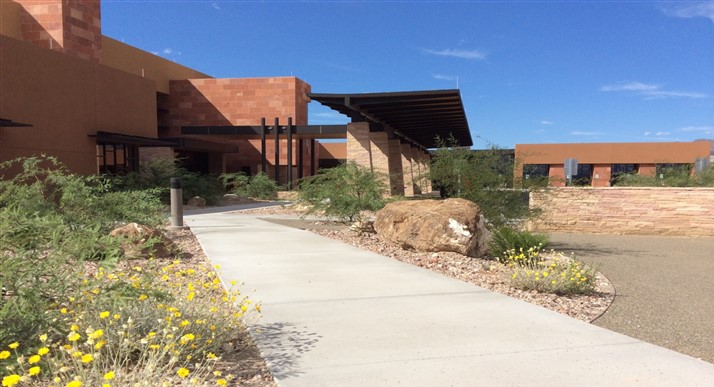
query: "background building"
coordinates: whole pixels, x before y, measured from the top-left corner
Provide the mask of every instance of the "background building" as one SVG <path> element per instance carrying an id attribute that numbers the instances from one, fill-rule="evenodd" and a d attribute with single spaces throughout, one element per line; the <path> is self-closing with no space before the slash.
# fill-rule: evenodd
<path id="1" fill-rule="evenodd" d="M 516 144 L 515 149 L 516 165 L 515 178 L 522 177 L 527 185 L 528 180 L 546 179 L 549 186 L 564 186 L 566 179 L 564 168 L 565 159 L 572 158 L 578 161 L 578 173 L 572 177 L 575 184 L 598 187 L 610 187 L 618 175 L 624 173 L 635 173 L 652 176 L 664 173 L 665 168 L 683 166 L 693 171 L 696 160 L 714 160 L 714 140 L 703 140 L 691 142 L 622 143 L 586 143 L 564 144 Z"/>

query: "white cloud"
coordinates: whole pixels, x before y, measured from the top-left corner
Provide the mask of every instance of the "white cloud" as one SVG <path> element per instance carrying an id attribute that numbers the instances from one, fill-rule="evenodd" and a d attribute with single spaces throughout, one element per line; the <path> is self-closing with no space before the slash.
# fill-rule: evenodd
<path id="1" fill-rule="evenodd" d="M 700 132 L 703 134 L 714 134 L 714 126 L 686 126 L 688 127 L 684 127 L 677 129 L 677 131 L 684 132 Z"/>
<path id="2" fill-rule="evenodd" d="M 707 18 L 714 22 L 714 1 L 710 1 L 706 2 L 690 3 L 682 5 L 670 8 L 662 8 L 663 13 L 668 16 L 682 18 L 689 18 L 702 17 Z"/>
<path id="3" fill-rule="evenodd" d="M 433 77 L 434 78 L 440 80 L 455 81 L 457 78 L 454 76 L 438 74 L 434 74 Z"/>
<path id="4" fill-rule="evenodd" d="M 549 120 L 542 120 L 541 119 L 540 124 L 545 125 L 550 125 L 554 124 L 554 122 Z"/>
<path id="5" fill-rule="evenodd" d="M 698 92 L 663 90 L 660 85 L 643 83 L 634 81 L 635 82 L 621 82 L 602 86 L 598 89 L 603 92 L 629 92 L 642 97 L 647 100 L 653 99 L 674 98 L 708 98 L 707 94 Z"/>
<path id="6" fill-rule="evenodd" d="M 655 133 L 655 136 L 666 136 L 671 134 L 671 132 L 669 132 L 659 131 Z"/>
<path id="7" fill-rule="evenodd" d="M 221 9 L 217 2 L 212 2 L 211 5 L 214 9 L 219 10 Z"/>
<path id="8" fill-rule="evenodd" d="M 621 82 L 621 83 L 606 85 L 601 87 L 599 91 L 650 91 L 659 89 L 660 85 L 646 84 L 639 82 Z"/>
<path id="9" fill-rule="evenodd" d="M 580 136 L 597 136 L 605 134 L 603 132 L 583 131 L 571 131 L 570 133 L 571 135 Z"/>
<path id="10" fill-rule="evenodd" d="M 651 133 L 652 132 L 646 131 L 642 134 L 645 136 L 649 136 Z"/>
<path id="11" fill-rule="evenodd" d="M 453 57 L 472 60 L 479 59 L 485 59 L 486 55 L 484 52 L 477 50 L 471 50 L 449 49 L 438 50 L 428 49 L 422 49 L 423 52 L 433 55 Z"/>

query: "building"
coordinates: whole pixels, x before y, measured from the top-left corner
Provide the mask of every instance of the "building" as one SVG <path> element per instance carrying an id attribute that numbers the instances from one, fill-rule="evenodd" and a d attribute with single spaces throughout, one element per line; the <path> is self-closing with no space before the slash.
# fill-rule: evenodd
<path id="1" fill-rule="evenodd" d="M 516 168 L 514 178 L 522 178 L 526 186 L 529 181 L 541 179 L 550 186 L 562 186 L 566 184 L 565 159 L 576 159 L 578 164 L 577 173 L 572 176 L 574 183 L 580 185 L 599 187 L 611 186 L 619 174 L 634 173 L 653 176 L 664 174 L 669 167 L 680 167 L 687 168 L 693 173 L 697 162 L 704 164 L 714 160 L 714 140 L 699 140 L 692 142 L 617 143 L 534 144 L 519 144 L 515 145 Z"/>
<path id="2" fill-rule="evenodd" d="M 337 159 L 319 139 L 347 138 L 346 151 L 339 159 L 353 160 L 376 171 L 390 173 L 392 193 L 409 195 L 429 187 L 416 187 L 414 178 L 426 170 L 434 136 L 455 132 L 465 145 L 472 142 L 458 90 L 361 94 L 313 94 L 308 83 L 295 77 L 245 78 L 215 78 L 102 35 L 100 0 L 2 0 L 0 4 L 0 161 L 40 154 L 54 155 L 74 172 L 84 174 L 121 174 L 137 170 L 140 162 L 156 157 L 179 158 L 189 170 L 212 174 L 241 171 L 252 174 L 264 171 L 280 183 L 291 185 L 299 178 L 317 173 L 321 149 L 327 152 L 322 159 Z M 352 118 L 352 123 L 345 125 L 309 125 L 307 111 L 310 100 L 316 100 Z"/>

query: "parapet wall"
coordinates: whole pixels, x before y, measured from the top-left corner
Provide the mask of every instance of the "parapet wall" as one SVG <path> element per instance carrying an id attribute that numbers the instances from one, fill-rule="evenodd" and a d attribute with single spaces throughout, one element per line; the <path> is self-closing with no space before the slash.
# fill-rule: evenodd
<path id="1" fill-rule="evenodd" d="M 609 188 L 554 188 L 530 193 L 530 205 L 543 211 L 541 217 L 530 224 L 530 229 L 539 232 L 572 232 L 618 234 L 693 236 L 714 236 L 714 188 L 619 187 Z"/>

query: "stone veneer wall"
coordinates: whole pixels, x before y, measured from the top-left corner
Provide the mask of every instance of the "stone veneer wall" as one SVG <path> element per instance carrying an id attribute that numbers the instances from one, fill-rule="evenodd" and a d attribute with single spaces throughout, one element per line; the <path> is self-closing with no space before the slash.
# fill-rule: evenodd
<path id="1" fill-rule="evenodd" d="M 530 206 L 543 209 L 541 218 L 530 223 L 530 228 L 535 231 L 544 232 L 550 231 L 619 234 L 694 236 L 714 236 L 714 188 L 619 187 L 613 188 L 554 188 L 539 192 L 535 191 L 530 193 Z"/>

